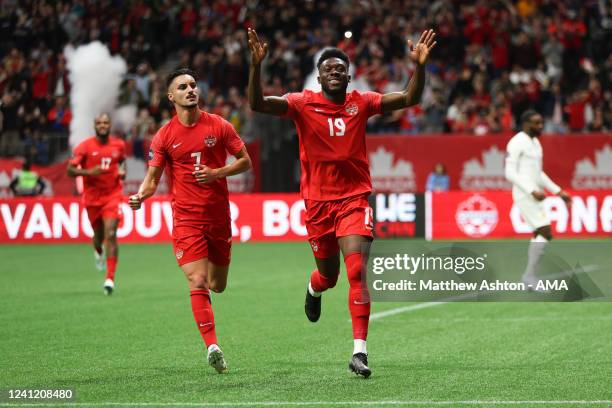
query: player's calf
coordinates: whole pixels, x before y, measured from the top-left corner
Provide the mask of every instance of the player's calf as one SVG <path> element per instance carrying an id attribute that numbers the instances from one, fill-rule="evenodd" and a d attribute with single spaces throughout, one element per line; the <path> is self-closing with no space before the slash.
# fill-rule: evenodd
<path id="1" fill-rule="evenodd" d="M 323 291 L 335 287 L 338 279 L 339 271 L 332 274 L 332 276 L 325 276 L 317 269 L 312 272 L 306 293 L 305 304 L 305 313 L 309 321 L 315 322 L 319 320 L 321 312 L 321 296 Z"/>

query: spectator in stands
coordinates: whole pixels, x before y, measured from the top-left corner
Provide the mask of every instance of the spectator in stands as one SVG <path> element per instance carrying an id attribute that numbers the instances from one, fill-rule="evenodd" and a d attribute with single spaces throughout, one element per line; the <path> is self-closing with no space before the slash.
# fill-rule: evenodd
<path id="1" fill-rule="evenodd" d="M 55 99 L 54 105 L 49 111 L 47 115 L 50 130 L 56 132 L 67 132 L 70 123 L 72 118 L 72 114 L 70 109 L 67 105 L 67 100 L 65 96 L 57 96 Z"/>
<path id="2" fill-rule="evenodd" d="M 434 171 L 429 174 L 427 179 L 426 186 L 426 191 L 440 192 L 444 191 L 448 191 L 450 186 L 450 180 L 445 167 L 442 163 L 437 163 L 434 168 Z"/>
<path id="3" fill-rule="evenodd" d="M 31 166 L 29 162 L 25 161 L 20 172 L 14 177 L 9 186 L 10 189 L 16 197 L 21 196 L 36 196 L 42 194 L 46 186 L 43 180 L 36 172 L 31 170 Z"/>

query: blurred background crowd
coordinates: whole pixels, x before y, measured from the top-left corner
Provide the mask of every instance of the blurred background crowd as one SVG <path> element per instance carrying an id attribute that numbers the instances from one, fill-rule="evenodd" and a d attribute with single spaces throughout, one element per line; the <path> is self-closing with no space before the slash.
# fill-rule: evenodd
<path id="1" fill-rule="evenodd" d="M 278 152 L 290 152 L 289 162 L 297 160 L 295 130 L 290 121 L 255 115 L 249 110 L 246 95 L 249 59 L 245 27 L 255 27 L 271 47 L 264 65 L 264 93 L 275 95 L 301 90 L 313 70 L 316 53 L 326 46 L 339 46 L 351 57 L 354 84 L 357 88 L 386 92 L 403 90 L 414 69 L 406 57 L 406 38 L 416 42 L 424 29 L 434 28 L 438 43 L 427 67 L 428 79 L 421 105 L 371 120 L 368 132 L 406 135 L 430 133 L 465 133 L 481 135 L 512 131 L 522 111 L 533 107 L 543 114 L 548 133 L 606 132 L 612 128 L 612 100 L 611 3 L 603 0 L 462 0 L 294 1 L 221 0 L 217 1 L 135 0 L 1 0 L 0 11 L 0 156 L 25 156 L 38 164 L 50 164 L 65 153 L 71 113 L 69 96 L 71 84 L 63 53 L 67 44 L 75 46 L 98 40 L 107 45 L 112 54 L 123 56 L 129 67 L 117 103 L 137 106 L 138 115 L 133 128 L 124 135 L 136 157 L 141 157 L 158 128 L 172 117 L 172 108 L 165 96 L 165 75 L 177 66 L 190 66 L 198 73 L 203 109 L 222 115 L 233 124 L 246 141 L 261 140 L 262 165 Z"/>

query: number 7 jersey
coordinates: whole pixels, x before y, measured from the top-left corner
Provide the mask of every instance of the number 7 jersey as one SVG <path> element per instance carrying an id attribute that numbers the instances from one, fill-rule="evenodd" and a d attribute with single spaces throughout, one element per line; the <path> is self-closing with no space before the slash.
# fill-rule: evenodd
<path id="1" fill-rule="evenodd" d="M 307 90 L 300 93 L 288 93 L 284 97 L 288 103 L 287 117 L 292 119 L 296 126 L 299 139 L 301 170 L 301 192 L 304 199 L 322 201 L 336 200 L 360 194 L 371 192 L 371 181 L 366 148 L 365 130 L 368 118 L 381 112 L 381 94 L 372 92 L 361 93 L 357 91 L 347 93 L 344 104 L 335 104 L 325 98 L 321 92 L 317 93 Z"/>
<path id="2" fill-rule="evenodd" d="M 200 169 L 204 166 L 214 169 L 224 167 L 228 154 L 235 155 L 244 147 L 244 143 L 230 123 L 216 115 L 200 111 L 200 116 L 195 126 L 186 126 L 179 121 L 176 115 L 160 129 L 153 139 L 149 153 L 149 165 L 164 168 L 168 166 L 172 183 L 172 195 L 175 223 L 206 222 L 223 222 L 229 215 L 229 197 L 226 178 L 219 179 L 207 184 L 201 184 L 197 182 L 193 173 L 196 169 Z"/>

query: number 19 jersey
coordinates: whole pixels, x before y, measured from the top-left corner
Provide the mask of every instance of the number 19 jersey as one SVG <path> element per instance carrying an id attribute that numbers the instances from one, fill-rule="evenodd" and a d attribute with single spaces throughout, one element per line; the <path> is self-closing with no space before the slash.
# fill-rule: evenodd
<path id="1" fill-rule="evenodd" d="M 371 192 L 371 183 L 365 136 L 366 124 L 369 117 L 381 113 L 381 103 L 382 95 L 378 93 L 353 91 L 347 94 L 344 104 L 335 104 L 325 98 L 322 93 L 306 90 L 300 93 L 290 93 L 284 96 L 288 104 L 287 117 L 292 119 L 296 126 L 299 139 L 301 170 L 301 192 L 304 200 L 329 201 Z"/>
<path id="2" fill-rule="evenodd" d="M 219 179 L 207 184 L 201 184 L 197 182 L 193 173 L 196 169 L 200 169 L 204 166 L 214 169 L 225 166 L 228 153 L 234 155 L 242 149 L 244 144 L 231 124 L 219 116 L 201 111 L 199 119 L 194 126 L 187 126 L 181 123 L 176 115 L 158 131 L 152 142 L 149 154 L 149 165 L 157 167 L 169 167 L 172 184 L 172 197 L 175 225 L 186 224 L 193 222 L 223 222 L 229 215 L 229 197 L 226 178 Z"/>

